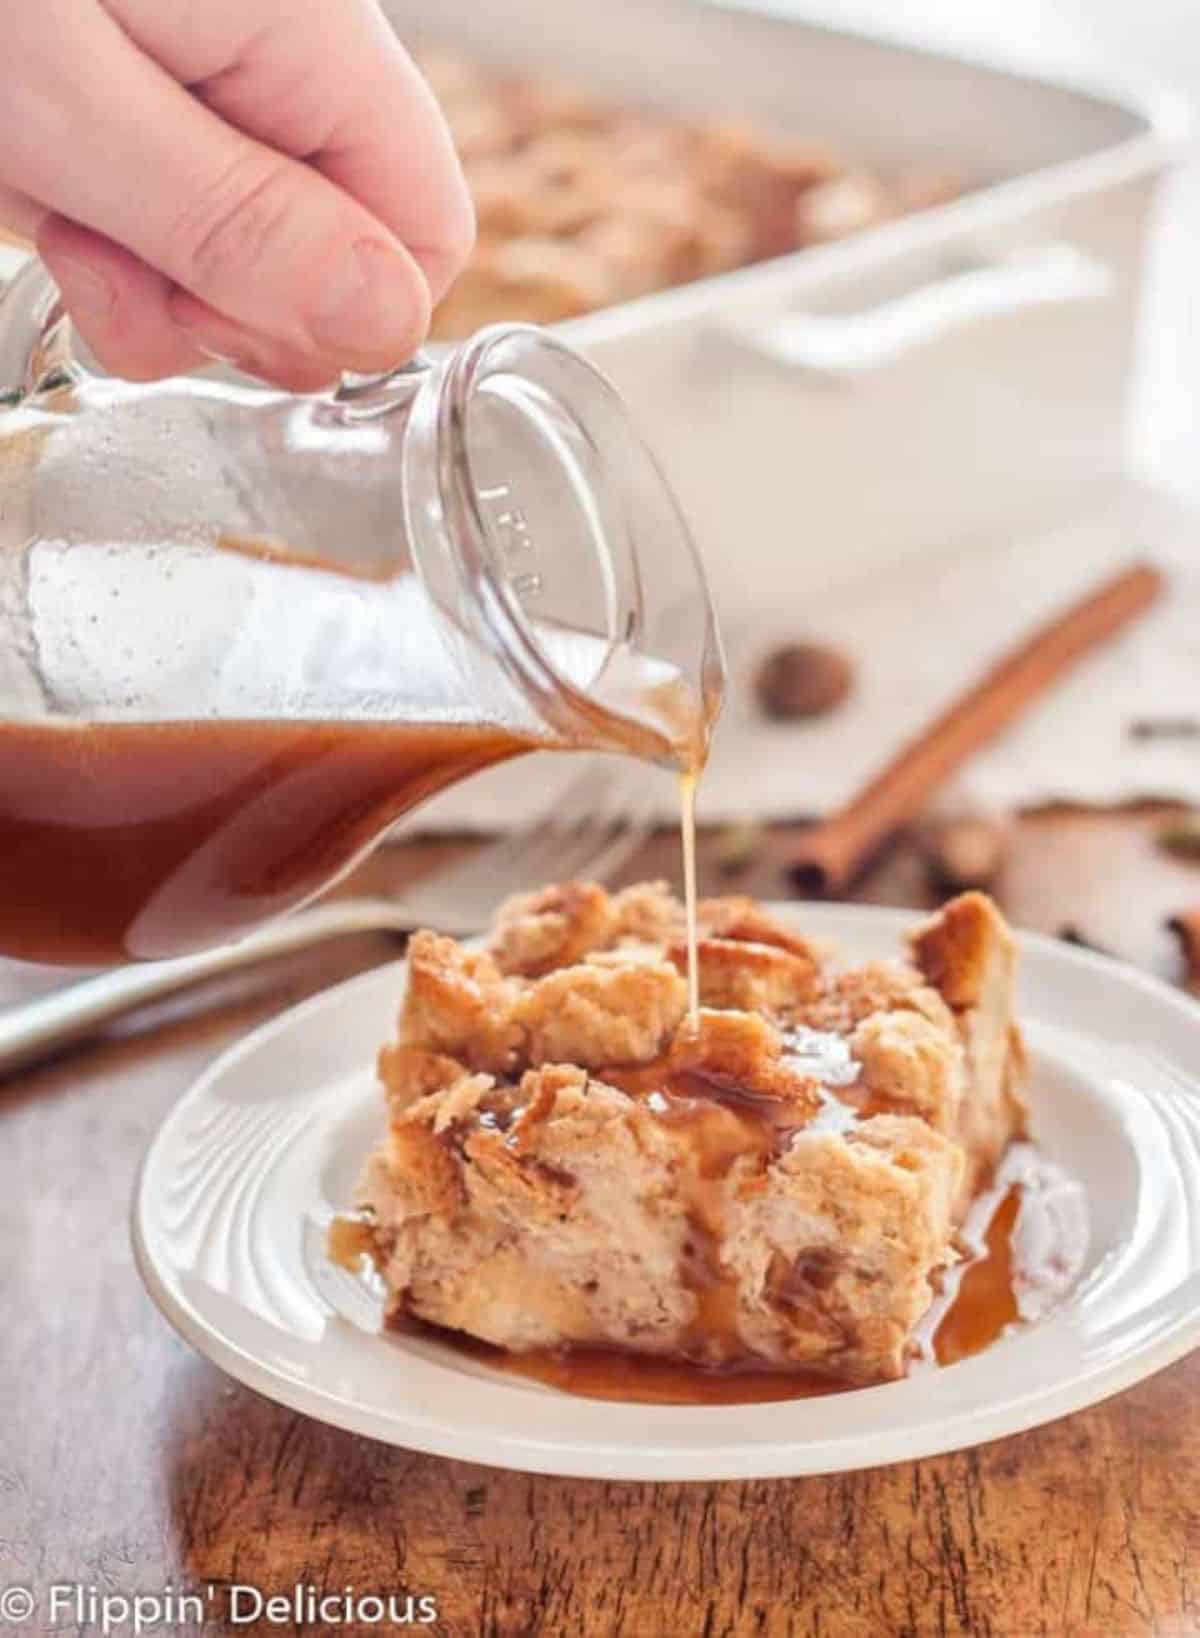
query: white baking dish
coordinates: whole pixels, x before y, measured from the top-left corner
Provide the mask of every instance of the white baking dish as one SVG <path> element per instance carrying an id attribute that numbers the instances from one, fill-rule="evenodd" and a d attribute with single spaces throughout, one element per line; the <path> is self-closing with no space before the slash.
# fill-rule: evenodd
<path id="1" fill-rule="evenodd" d="M 747 5 L 664 0 L 506 0 L 502 13 L 471 0 L 385 0 L 402 36 L 450 41 L 501 67 L 555 73 L 629 103 L 727 116 L 826 141 L 841 155 L 889 171 L 917 165 L 961 168 L 977 185 L 961 199 L 846 240 L 618 306 L 560 327 L 618 383 L 676 486 L 702 545 L 722 614 L 733 624 L 781 594 L 800 595 L 897 559 L 1028 521 L 1043 505 L 1120 466 L 1147 216 L 1157 181 L 1187 130 L 1175 99 L 1098 89 L 847 32 Z"/>

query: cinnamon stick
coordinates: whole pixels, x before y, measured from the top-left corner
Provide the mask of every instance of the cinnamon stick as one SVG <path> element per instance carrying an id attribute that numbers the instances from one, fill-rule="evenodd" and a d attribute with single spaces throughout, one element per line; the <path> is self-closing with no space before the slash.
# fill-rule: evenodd
<path id="1" fill-rule="evenodd" d="M 810 891 L 829 893 L 842 890 L 893 831 L 916 816 L 930 796 L 960 765 L 999 734 L 1089 652 L 1116 634 L 1151 606 L 1163 591 L 1163 575 L 1149 563 L 1139 563 L 1108 581 L 1021 642 L 916 738 L 910 741 L 849 805 L 806 833 L 791 861 L 791 872 L 798 885 Z"/>

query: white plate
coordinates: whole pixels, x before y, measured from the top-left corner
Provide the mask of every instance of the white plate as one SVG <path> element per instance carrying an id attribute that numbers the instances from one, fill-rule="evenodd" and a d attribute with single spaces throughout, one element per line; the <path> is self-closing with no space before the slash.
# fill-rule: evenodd
<path id="1" fill-rule="evenodd" d="M 371 1071 L 375 1048 L 391 1031 L 403 982 L 403 962 L 374 971 L 319 996 L 254 1033 L 211 1067 L 170 1114 L 146 1155 L 134 1200 L 133 1235 L 138 1264 L 153 1299 L 184 1337 L 233 1376 L 269 1397 L 326 1422 L 414 1450 L 543 1473 L 637 1480 L 748 1478 L 854 1469 L 937 1453 L 1013 1433 L 1086 1406 L 1159 1370 L 1200 1342 L 1200 1006 L 1155 980 L 1098 956 L 1025 934 L 1019 1000 L 1032 1050 L 1033 1132 L 1046 1153 L 1085 1184 L 1091 1240 L 1079 1284 L 1052 1316 L 1006 1335 L 976 1357 L 902 1381 L 831 1397 L 756 1405 L 683 1407 L 590 1401 L 493 1371 L 431 1341 L 380 1333 L 378 1307 L 362 1284 L 324 1259 L 324 1226 L 348 1202 L 361 1161 L 382 1130 L 383 1112 Z M 893 954 L 911 913 L 843 906 L 780 906 L 775 913 L 806 930 L 838 940 L 850 958 Z"/>

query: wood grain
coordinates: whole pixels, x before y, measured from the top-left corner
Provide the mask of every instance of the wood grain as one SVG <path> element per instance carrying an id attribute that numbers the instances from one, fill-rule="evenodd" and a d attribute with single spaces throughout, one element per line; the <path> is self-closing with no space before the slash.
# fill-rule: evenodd
<path id="1" fill-rule="evenodd" d="M 233 1385 L 174 1336 L 144 1296 L 129 1254 L 125 1212 L 139 1156 L 158 1121 L 203 1065 L 251 1026 L 320 987 L 395 953 L 387 940 L 358 938 L 186 1001 L 52 1066 L 0 1087 L 0 1242 L 3 1249 L 5 1334 L 0 1360 L 0 1585 L 81 1581 L 113 1593 L 240 1581 L 277 1594 L 304 1582 L 319 1588 L 436 1593 L 440 1634 L 674 1638 L 678 1635 L 1164 1634 L 1200 1631 L 1200 1354 L 1107 1403 L 1056 1424 L 967 1453 L 834 1478 L 719 1485 L 621 1485 L 529 1477 L 408 1454 L 321 1427 Z M 1160 924 L 1165 913 L 1200 899 L 1200 871 L 1155 851 L 1153 812 L 1108 815 L 1046 814 L 1020 822 L 1001 894 L 1016 920 L 1052 930 L 1067 920 L 1131 957 L 1166 971 L 1177 957 Z M 864 898 L 918 903 L 925 891 L 915 852 L 899 847 L 863 888 Z M 778 894 L 795 834 L 776 833 L 739 886 Z M 377 855 L 350 888 L 384 885 L 433 856 L 428 846 Z M 9 1000 L 51 981 L 42 971 L 0 967 L 0 998 Z M 675 874 L 675 840 L 655 841 L 634 870 Z M 233 1627 L 219 1600 L 201 1631 L 315 1631 L 315 1627 Z M 89 1633 L 96 1627 L 62 1620 L 55 1631 Z M 707 888 L 724 886 L 709 864 Z"/>

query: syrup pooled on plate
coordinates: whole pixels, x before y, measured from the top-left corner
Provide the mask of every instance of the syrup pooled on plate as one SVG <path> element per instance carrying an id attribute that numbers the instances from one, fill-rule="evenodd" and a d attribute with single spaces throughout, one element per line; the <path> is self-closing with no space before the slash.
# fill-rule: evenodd
<path id="1" fill-rule="evenodd" d="M 576 1396 L 622 1402 L 691 1405 L 728 1405 L 791 1400 L 851 1392 L 854 1385 L 811 1374 L 765 1369 L 710 1369 L 684 1361 L 588 1347 L 513 1353 L 458 1334 L 432 1332 L 455 1350 L 514 1376 L 528 1378 Z"/>
<path id="2" fill-rule="evenodd" d="M 932 1336 L 933 1353 L 938 1365 L 948 1365 L 981 1351 L 1021 1317 L 1014 1277 L 1013 1231 L 1022 1202 L 1020 1186 L 1012 1186 L 997 1200 L 984 1233 L 984 1252 L 963 1265 L 956 1293 Z"/>

